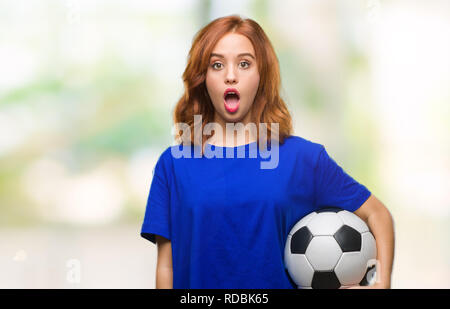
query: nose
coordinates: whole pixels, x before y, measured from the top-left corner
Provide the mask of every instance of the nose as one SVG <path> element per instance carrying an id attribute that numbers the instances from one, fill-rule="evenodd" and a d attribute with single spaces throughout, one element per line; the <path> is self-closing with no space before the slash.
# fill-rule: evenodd
<path id="1" fill-rule="evenodd" d="M 228 84 L 233 84 L 237 82 L 237 78 L 233 68 L 229 68 L 231 69 L 228 69 L 226 76 L 226 81 L 224 81 Z"/>

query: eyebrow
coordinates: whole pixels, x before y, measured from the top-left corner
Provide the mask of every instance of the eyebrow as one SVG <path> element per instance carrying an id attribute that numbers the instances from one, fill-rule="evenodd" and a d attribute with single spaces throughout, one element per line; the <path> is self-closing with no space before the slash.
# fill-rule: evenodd
<path id="1" fill-rule="evenodd" d="M 237 55 L 237 57 L 248 56 L 254 59 L 256 58 L 250 53 L 241 53 Z M 212 53 L 210 57 L 211 59 L 214 56 L 221 58 L 224 58 L 224 56 L 220 54 L 214 53 Z"/>

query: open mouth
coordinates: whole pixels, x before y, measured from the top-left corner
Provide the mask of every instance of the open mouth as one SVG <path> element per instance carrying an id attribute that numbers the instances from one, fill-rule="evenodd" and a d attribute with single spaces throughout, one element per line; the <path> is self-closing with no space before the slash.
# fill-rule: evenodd
<path id="1" fill-rule="evenodd" d="M 228 112 L 232 113 L 236 112 L 239 107 L 240 99 L 240 95 L 237 89 L 231 88 L 229 88 L 225 91 L 224 96 L 224 100 L 225 108 Z"/>

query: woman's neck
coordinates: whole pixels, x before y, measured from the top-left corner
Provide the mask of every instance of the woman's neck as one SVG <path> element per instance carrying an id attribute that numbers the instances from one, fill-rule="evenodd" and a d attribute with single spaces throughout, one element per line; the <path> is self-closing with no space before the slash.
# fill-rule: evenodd
<path id="1" fill-rule="evenodd" d="M 255 130 L 251 130 L 251 127 L 244 123 L 230 123 L 227 128 L 226 123 L 222 122 L 214 122 L 222 129 L 215 130 L 214 134 L 208 141 L 208 143 L 216 146 L 225 147 L 235 147 L 252 143 L 257 141 L 257 136 Z"/>

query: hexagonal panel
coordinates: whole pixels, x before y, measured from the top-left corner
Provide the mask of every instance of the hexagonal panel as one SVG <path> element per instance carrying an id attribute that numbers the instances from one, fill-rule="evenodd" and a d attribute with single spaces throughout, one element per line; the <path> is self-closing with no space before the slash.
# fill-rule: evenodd
<path id="1" fill-rule="evenodd" d="M 313 276 L 312 283 L 312 288 L 315 289 L 337 289 L 341 286 L 336 274 L 332 271 L 329 272 L 315 272 Z"/>
<path id="2" fill-rule="evenodd" d="M 376 243 L 376 242 L 371 232 L 366 232 L 361 235 L 362 239 L 362 244 L 361 251 L 362 253 L 365 257 L 366 261 L 368 261 L 372 259 L 376 259 L 377 252 Z"/>
<path id="3" fill-rule="evenodd" d="M 307 226 L 303 226 L 298 230 L 291 236 L 290 245 L 290 252 L 294 254 L 305 254 L 307 248 L 309 244 L 313 237 Z"/>
<path id="4" fill-rule="evenodd" d="M 291 229 L 289 233 L 289 235 L 291 235 L 296 231 L 302 227 L 307 225 L 311 219 L 317 215 L 317 213 L 313 212 L 309 214 L 300 219 Z"/>
<path id="5" fill-rule="evenodd" d="M 339 260 L 341 256 L 342 252 L 338 244 L 333 236 L 315 236 L 311 241 L 306 251 L 306 256 L 315 271 L 331 271 L 335 266 Z"/>
<path id="6" fill-rule="evenodd" d="M 358 285 L 363 278 L 365 274 L 367 267 L 367 262 L 361 252 L 344 252 L 341 257 L 336 266 L 334 270 L 337 277 L 342 285 Z"/>
<path id="7" fill-rule="evenodd" d="M 297 283 L 294 282 L 291 277 L 287 269 L 285 267 L 285 272 L 288 279 L 292 286 L 298 288 L 298 287 Z"/>
<path id="8" fill-rule="evenodd" d="M 357 230 L 358 232 L 363 233 L 369 231 L 369 229 L 366 223 L 360 218 L 355 214 L 345 210 L 338 213 L 339 218 L 340 217 L 344 224 L 349 226 Z"/>
<path id="9" fill-rule="evenodd" d="M 332 212 L 324 212 L 318 214 L 314 217 L 311 220 L 307 225 L 309 229 L 314 236 L 319 236 L 332 235 L 344 224 L 340 218 L 336 213 Z"/>
<path id="10" fill-rule="evenodd" d="M 290 244 L 292 236 L 290 235 L 288 235 L 285 245 L 284 252 L 284 258 L 285 268 L 287 268 L 287 260 L 290 255 L 291 255 L 290 248 Z"/>
<path id="11" fill-rule="evenodd" d="M 345 225 L 344 224 L 334 235 L 334 237 L 339 245 L 343 253 L 344 252 L 348 252 L 357 251 L 359 252 L 361 249 L 361 245 L 362 241 L 361 238 L 361 234 L 356 230 L 349 226 Z"/>
<path id="12" fill-rule="evenodd" d="M 314 270 L 307 259 L 305 255 L 299 254 L 289 254 L 285 259 L 285 265 L 287 269 L 289 275 L 292 280 L 299 287 L 306 287 L 311 286 L 312 279 L 313 273 L 314 275 Z"/>

